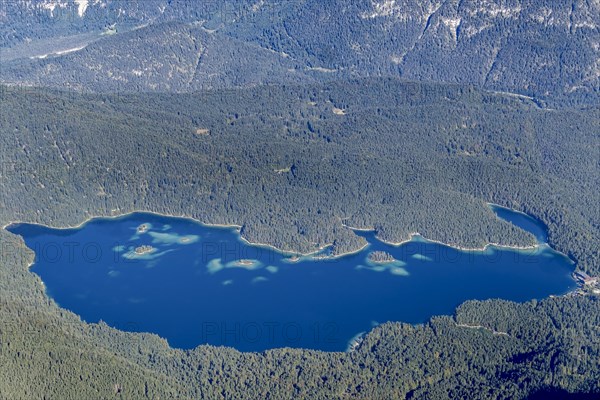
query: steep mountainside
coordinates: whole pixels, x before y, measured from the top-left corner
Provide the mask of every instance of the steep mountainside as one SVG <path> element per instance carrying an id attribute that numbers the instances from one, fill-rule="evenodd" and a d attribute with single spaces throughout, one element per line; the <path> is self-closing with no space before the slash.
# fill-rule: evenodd
<path id="1" fill-rule="evenodd" d="M 0 18 L 3 22 L 1 48 L 4 59 L 0 76 L 6 82 L 80 88 L 93 91 L 141 90 L 186 92 L 208 87 L 236 87 L 276 82 L 285 83 L 367 76 L 394 76 L 411 80 L 466 83 L 528 96 L 552 104 L 598 104 L 600 83 L 600 3 L 596 1 L 558 1 L 544 4 L 532 0 L 496 1 L 453 1 L 431 0 L 422 2 L 402 1 L 333 0 L 271 1 L 231 1 L 222 3 L 178 1 L 149 1 L 129 2 L 102 0 L 72 3 L 67 1 L 5 1 Z M 223 69 L 224 59 L 234 64 Z M 60 38 L 53 46 L 48 38 Z M 162 26 L 176 20 L 176 25 Z M 139 27 L 134 34 L 126 32 Z M 197 57 L 204 50 L 205 57 Z"/>

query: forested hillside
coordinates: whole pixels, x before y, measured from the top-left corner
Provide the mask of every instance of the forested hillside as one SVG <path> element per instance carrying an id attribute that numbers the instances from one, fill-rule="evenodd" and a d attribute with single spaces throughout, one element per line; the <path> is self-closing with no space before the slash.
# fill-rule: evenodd
<path id="1" fill-rule="evenodd" d="M 0 16 L 0 57 L 3 61 L 0 77 L 5 83 L 49 86 L 94 91 L 163 91 L 190 92 L 198 89 L 243 87 L 269 83 L 297 83 L 372 76 L 399 77 L 411 80 L 471 84 L 490 89 L 534 97 L 538 102 L 554 107 L 583 104 L 598 104 L 600 86 L 599 45 L 600 4 L 592 1 L 558 1 L 541 3 L 533 0 L 487 1 L 446 1 L 338 0 L 264 1 L 234 0 L 210 2 L 152 0 L 127 2 L 112 0 L 81 2 L 61 1 L 3 0 Z"/>
<path id="2" fill-rule="evenodd" d="M 5 219 L 76 225 L 90 215 L 117 214 L 139 209 L 192 216 L 204 222 L 239 224 L 246 239 L 304 253 L 333 243 L 335 253 L 357 250 L 364 242 L 345 226 L 377 229 L 379 238 L 398 243 L 416 231 L 431 239 L 463 247 L 482 247 L 487 243 L 524 246 L 534 243 L 533 237 L 496 218 L 484 202 L 492 202 L 516 208 L 536 216 L 548 226 L 551 243 L 577 260 L 581 268 L 596 275 L 598 270 L 596 186 L 598 175 L 594 128 L 598 123 L 598 111 L 545 111 L 530 102 L 458 86 L 421 85 L 390 80 L 363 80 L 325 86 L 284 88 L 270 87 L 240 91 L 221 91 L 190 95 L 163 95 L 87 96 L 5 88 L 0 126 L 13 134 L 3 136 L 3 158 L 8 172 L 2 186 L 8 198 L 21 198 L 3 209 Z M 31 211 L 45 207 L 45 202 L 57 202 L 49 210 L 32 215 Z M 568 144 L 559 151 L 554 144 L 569 137 Z"/>

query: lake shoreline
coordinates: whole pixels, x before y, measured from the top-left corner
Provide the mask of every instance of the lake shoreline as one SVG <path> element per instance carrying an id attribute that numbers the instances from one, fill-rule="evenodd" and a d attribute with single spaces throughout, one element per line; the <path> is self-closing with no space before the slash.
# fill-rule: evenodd
<path id="1" fill-rule="evenodd" d="M 463 247 L 459 245 L 447 243 L 441 241 L 430 239 L 415 231 L 408 234 L 410 238 L 398 242 L 394 242 L 383 239 L 376 234 L 375 238 L 379 241 L 390 246 L 399 247 L 405 244 L 415 241 L 415 238 L 419 238 L 425 242 L 434 243 L 447 247 L 462 251 L 480 252 L 484 252 L 490 247 L 511 249 L 514 250 L 534 250 L 543 247 L 546 243 L 540 243 L 529 246 L 524 246 L 506 245 L 493 242 L 488 243 L 481 247 L 467 248 L 469 247 Z M 354 231 L 363 232 L 376 232 L 376 228 L 357 228 L 344 224 L 345 227 Z"/>
<path id="2" fill-rule="evenodd" d="M 261 252 L 255 257 L 244 252 L 254 245 L 242 238 L 235 226 L 217 226 L 198 222 L 194 219 L 140 211 L 122 216 L 97 217 L 80 224 L 85 229 L 63 232 L 43 224 L 16 226 L 13 231 L 24 238 L 26 245 L 38 255 L 41 247 L 35 247 L 36 240 L 48 240 L 52 243 L 93 240 L 107 248 L 112 248 L 115 232 L 129 239 L 136 250 L 154 250 L 144 237 L 130 236 L 130 229 L 150 227 L 159 233 L 167 225 L 174 236 L 196 233 L 211 243 L 229 243 L 246 249 L 223 247 L 201 259 L 197 249 L 189 248 L 188 253 L 166 249 L 174 242 L 166 241 L 156 244 L 163 261 L 160 269 L 155 259 L 143 261 L 139 265 L 147 268 L 131 268 L 107 251 L 103 262 L 87 261 L 93 267 L 88 272 L 79 268 L 86 260 L 86 253 L 77 254 L 79 261 L 65 261 L 58 271 L 56 261 L 42 257 L 36 270 L 46 296 L 64 308 L 93 324 L 100 320 L 109 320 L 114 329 L 127 331 L 127 326 L 119 323 L 138 315 L 140 307 L 154 307 L 154 284 L 160 282 L 161 287 L 198 297 L 191 304 L 176 300 L 182 296 L 171 296 L 175 310 L 193 309 L 199 323 L 211 321 L 212 303 L 216 298 L 225 305 L 234 296 L 238 296 L 255 311 L 253 321 L 270 323 L 272 317 L 268 314 L 297 306 L 294 299 L 299 299 L 311 288 L 322 296 L 317 317 L 305 318 L 303 313 L 285 315 L 305 332 L 313 332 L 314 321 L 334 321 L 342 330 L 333 342 L 315 341 L 309 333 L 299 342 L 233 343 L 214 337 L 201 339 L 182 321 L 180 331 L 170 332 L 166 325 L 153 329 L 151 321 L 143 330 L 169 341 L 169 348 L 191 351 L 205 344 L 231 347 L 241 352 L 259 352 L 288 346 L 330 352 L 343 352 L 359 332 L 371 332 L 373 321 L 419 324 L 437 315 L 451 315 L 454 306 L 472 299 L 502 298 L 515 303 L 572 293 L 572 280 L 569 274 L 572 270 L 561 257 L 548 260 L 560 268 L 550 276 L 540 272 L 545 260 L 543 252 L 533 254 L 539 262 L 531 264 L 532 268 L 520 268 L 519 263 L 527 262 L 524 258 L 502 257 L 491 260 L 480 251 L 466 254 L 469 259 L 445 258 L 430 258 L 419 248 L 398 246 L 412 241 L 425 249 L 452 247 L 443 243 L 427 240 L 417 233 L 411 234 L 411 238 L 393 246 L 372 234 L 359 236 L 368 241 L 357 256 L 343 259 L 337 265 L 326 265 L 331 258 L 328 250 L 315 257 L 297 258 L 301 264 L 294 268 L 284 266 L 289 260 L 284 252 Z M 388 251 L 395 261 L 370 268 L 363 266 L 372 251 Z M 426 287 L 446 297 L 447 309 L 438 307 L 421 287 Z M 268 306 L 269 290 L 278 293 L 283 289 L 289 296 L 276 305 Z M 107 298 L 119 298 L 119 311 L 113 311 L 111 299 L 101 313 L 95 307 Z M 227 318 L 236 323 L 246 318 L 245 310 L 241 315 L 234 307 Z M 418 300 L 424 305 L 417 310 L 392 306 Z M 457 289 L 462 279 L 473 279 L 475 283 L 466 291 Z M 219 263 L 224 254 L 228 254 L 218 271 L 212 271 L 211 264 L 218 257 Z M 348 310 L 353 310 L 352 315 L 338 321 L 333 317 Z M 329 295 L 335 293 L 345 300 L 340 302 L 328 302 Z M 171 268 L 190 261 L 201 260 L 184 268 Z M 68 285 L 78 279 L 89 285 Z M 387 297 L 394 300 L 384 306 L 380 300 Z M 123 227 L 114 231 L 110 226 L 114 223 Z M 470 270 L 483 264 L 493 267 Z M 246 268 L 251 261 L 260 268 Z M 87 281 L 89 274 L 94 274 L 93 284 Z M 184 311 L 177 320 L 187 321 Z M 222 289 L 236 281 L 234 289 Z M 306 303 L 310 310 L 315 309 L 308 298 Z M 149 284 L 130 284 L 148 279 Z M 514 280 L 505 278 L 507 273 L 514 274 Z M 201 229 L 215 229 L 210 235 Z M 105 289 L 110 288 L 111 297 L 106 296 Z M 162 316 L 168 320 L 172 314 L 167 313 Z M 213 274 L 227 268 L 220 276 Z M 69 291 L 61 289 L 64 282 Z M 365 307 L 364 314 L 356 312 Z"/>
<path id="3" fill-rule="evenodd" d="M 202 226 L 206 227 L 228 229 L 232 229 L 236 230 L 240 241 L 251 246 L 273 250 L 281 254 L 289 256 L 296 256 L 300 258 L 313 256 L 317 255 L 332 245 L 332 243 L 326 244 L 313 251 L 305 253 L 298 251 L 280 248 L 274 245 L 266 243 L 253 242 L 246 238 L 241 233 L 242 225 L 234 224 L 205 223 L 193 217 L 182 215 L 175 215 L 158 212 L 143 210 L 135 210 L 120 214 L 108 216 L 104 215 L 97 215 L 91 216 L 77 225 L 67 226 L 52 226 L 47 224 L 41 223 L 21 221 L 10 221 L 1 228 L 5 230 L 12 225 L 25 224 L 33 224 L 45 227 L 50 229 L 63 230 L 80 229 L 88 223 L 96 219 L 108 220 L 125 218 L 133 214 L 149 214 L 161 217 L 166 217 L 188 219 Z M 549 243 L 539 243 L 529 246 L 521 246 L 509 245 L 492 242 L 488 243 L 481 247 L 465 247 L 458 245 L 427 238 L 418 232 L 408 232 L 409 238 L 398 242 L 394 242 L 383 239 L 376 234 L 375 238 L 382 243 L 396 247 L 399 247 L 411 242 L 415 242 L 415 238 L 428 242 L 438 244 L 447 247 L 466 252 L 484 252 L 491 248 L 508 249 L 517 251 L 536 250 Z M 359 248 L 342 253 L 323 257 L 332 260 L 359 253 L 367 248 L 371 244 L 367 243 Z M 350 226 L 341 222 L 342 226 L 354 231 L 361 232 L 376 232 L 376 228 L 359 228 Z M 508 209 L 528 217 L 531 217 L 527 214 L 516 210 Z M 497 206 L 507 208 L 493 203 L 485 203 L 490 206 Z"/>

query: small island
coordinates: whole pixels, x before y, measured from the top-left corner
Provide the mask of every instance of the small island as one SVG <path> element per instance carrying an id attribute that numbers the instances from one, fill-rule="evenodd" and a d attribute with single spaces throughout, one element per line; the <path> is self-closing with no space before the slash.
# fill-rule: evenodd
<path id="1" fill-rule="evenodd" d="M 384 251 L 376 251 L 369 253 L 368 258 L 369 261 L 373 263 L 380 264 L 385 264 L 392 263 L 396 262 L 396 259 L 390 254 Z"/>
<path id="2" fill-rule="evenodd" d="M 155 248 L 151 246 L 147 245 L 144 245 L 140 246 L 135 249 L 135 254 L 137 255 L 141 255 L 150 253 L 156 250 L 155 249 Z"/>
<path id="3" fill-rule="evenodd" d="M 334 106 L 332 110 L 335 115 L 341 116 L 346 115 L 346 110 L 335 107 Z"/>
<path id="4" fill-rule="evenodd" d="M 195 132 L 196 135 L 201 136 L 206 136 L 210 134 L 210 130 L 206 128 L 197 128 Z"/>
<path id="5" fill-rule="evenodd" d="M 248 259 L 239 259 L 241 260 L 237 260 L 229 262 L 225 265 L 225 268 L 240 268 L 248 270 L 255 270 L 261 268 L 263 265 L 260 261 L 256 260 Z"/>
<path id="6" fill-rule="evenodd" d="M 140 234 L 147 232 L 149 228 L 148 224 L 141 224 L 137 229 L 137 233 L 141 233 Z"/>
<path id="7" fill-rule="evenodd" d="M 255 261 L 247 259 L 242 259 L 234 262 L 233 264 L 237 266 L 244 267 L 253 266 L 255 263 Z"/>

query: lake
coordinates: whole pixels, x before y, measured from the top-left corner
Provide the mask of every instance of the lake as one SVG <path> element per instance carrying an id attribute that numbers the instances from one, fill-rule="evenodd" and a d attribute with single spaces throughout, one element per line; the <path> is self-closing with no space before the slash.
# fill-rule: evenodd
<path id="1" fill-rule="evenodd" d="M 450 314 L 465 300 L 499 298 L 520 302 L 563 294 L 577 286 L 570 276 L 575 266 L 567 257 L 545 245 L 529 250 L 517 250 L 490 246 L 484 251 L 462 251 L 417 237 L 397 247 L 378 241 L 373 232 L 356 232 L 367 239 L 369 246 L 360 252 L 333 259 L 310 256 L 299 257 L 243 242 L 236 228 L 210 227 L 191 220 L 146 213 L 134 213 L 122 217 L 94 219 L 75 229 L 56 229 L 33 224 L 13 224 L 6 229 L 21 236 L 37 256 L 31 269 L 45 284 L 47 294 L 61 306 L 74 312 L 90 324 L 101 320 L 113 327 L 127 331 L 154 333 L 168 340 L 170 346 L 187 349 L 203 344 L 231 346 L 242 351 L 259 351 L 280 347 L 308 348 L 329 351 L 346 351 L 357 336 L 386 321 L 399 321 L 416 324 L 425 322 L 433 315 Z M 498 215 L 533 232 L 540 241 L 545 241 L 544 227 L 535 220 L 523 214 L 492 206 Z M 380 258 L 368 257 L 375 251 Z"/>

